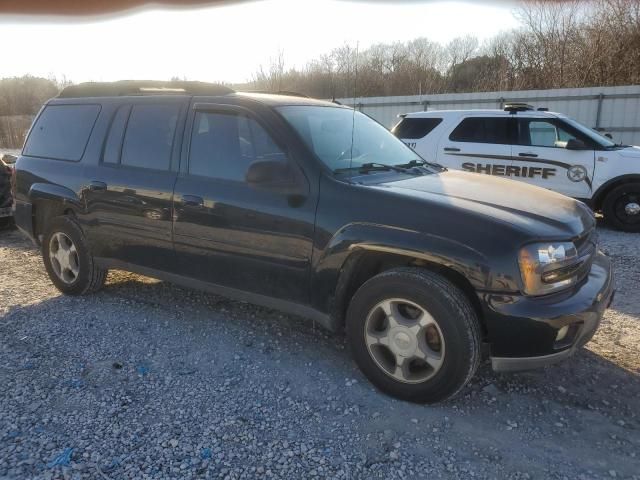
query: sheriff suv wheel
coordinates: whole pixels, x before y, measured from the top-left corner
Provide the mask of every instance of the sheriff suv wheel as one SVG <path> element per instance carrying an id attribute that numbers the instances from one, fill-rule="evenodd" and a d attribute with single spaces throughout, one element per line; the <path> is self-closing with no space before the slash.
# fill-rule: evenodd
<path id="1" fill-rule="evenodd" d="M 51 280 L 58 290 L 66 294 L 79 295 L 95 292 L 103 286 L 108 271 L 98 268 L 95 264 L 80 226 L 70 217 L 61 216 L 53 219 L 43 238 L 42 247 L 44 265 Z"/>
<path id="2" fill-rule="evenodd" d="M 449 281 L 432 272 L 416 268 L 399 268 L 384 272 L 367 281 L 355 294 L 350 304 L 347 315 L 347 334 L 356 362 L 368 379 L 381 390 L 395 397 L 413 402 L 430 403 L 441 401 L 453 396 L 468 382 L 477 369 L 480 358 L 480 332 L 479 323 L 473 308 L 463 293 Z"/>
<path id="3" fill-rule="evenodd" d="M 626 183 L 615 188 L 608 193 L 604 200 L 602 208 L 605 219 L 610 225 L 619 230 L 630 232 L 640 232 L 640 183 Z"/>

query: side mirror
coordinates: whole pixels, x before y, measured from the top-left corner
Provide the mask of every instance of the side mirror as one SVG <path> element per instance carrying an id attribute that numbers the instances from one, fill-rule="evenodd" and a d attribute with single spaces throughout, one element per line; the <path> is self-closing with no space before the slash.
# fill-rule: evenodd
<path id="1" fill-rule="evenodd" d="M 275 191 L 287 194 L 303 194 L 301 177 L 288 162 L 277 160 L 258 160 L 250 164 L 247 170 L 245 177 L 246 183 L 253 187 L 266 190 Z"/>
<path id="2" fill-rule="evenodd" d="M 588 148 L 587 147 L 583 141 L 576 139 L 572 139 L 567 140 L 566 147 L 564 147 L 568 150 L 585 150 Z"/>

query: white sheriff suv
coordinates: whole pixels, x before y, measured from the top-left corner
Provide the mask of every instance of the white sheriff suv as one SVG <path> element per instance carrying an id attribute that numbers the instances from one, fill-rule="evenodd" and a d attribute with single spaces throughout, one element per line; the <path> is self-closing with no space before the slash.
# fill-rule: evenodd
<path id="1" fill-rule="evenodd" d="M 392 132 L 425 159 L 450 168 L 506 177 L 546 188 L 581 200 L 602 213 L 609 224 L 620 230 L 640 232 L 640 147 L 618 144 L 597 132 L 562 114 L 534 108 L 524 104 L 506 104 L 504 110 L 484 110 L 428 111 L 403 114 Z"/>

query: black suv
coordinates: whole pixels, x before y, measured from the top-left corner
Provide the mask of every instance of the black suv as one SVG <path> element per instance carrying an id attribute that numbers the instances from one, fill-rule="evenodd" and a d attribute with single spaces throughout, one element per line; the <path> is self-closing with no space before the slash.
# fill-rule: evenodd
<path id="1" fill-rule="evenodd" d="M 611 263 L 597 248 L 594 216 L 584 204 L 553 192 L 507 180 L 445 169 L 425 161 L 382 126 L 359 112 L 328 102 L 293 96 L 233 92 L 226 87 L 195 82 L 119 82 L 70 86 L 44 106 L 35 121 L 16 166 L 16 225 L 42 247 L 44 265 L 54 285 L 65 294 L 83 294 L 99 290 L 109 269 L 123 269 L 298 314 L 334 330 L 345 329 L 356 361 L 366 376 L 383 391 L 410 401 L 435 402 L 452 396 L 468 382 L 478 366 L 483 343 L 488 345 L 494 370 L 505 371 L 541 366 L 567 357 L 591 338 L 613 294 Z"/>

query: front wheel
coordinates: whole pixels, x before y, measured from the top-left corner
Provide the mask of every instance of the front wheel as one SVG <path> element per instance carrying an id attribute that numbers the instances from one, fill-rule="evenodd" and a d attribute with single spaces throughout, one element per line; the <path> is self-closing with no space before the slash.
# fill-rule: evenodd
<path id="1" fill-rule="evenodd" d="M 354 295 L 347 313 L 347 335 L 357 364 L 370 381 L 381 390 L 400 399 L 422 403 L 435 403 L 454 396 L 471 378 L 477 369 L 480 359 L 480 326 L 474 310 L 465 295 L 448 280 L 432 272 L 417 268 L 398 268 L 380 274 L 367 281 Z"/>
<path id="2" fill-rule="evenodd" d="M 81 295 L 99 290 L 105 282 L 107 271 L 96 266 L 85 237 L 79 225 L 71 217 L 61 216 L 52 220 L 43 238 L 42 247 L 43 259 L 46 271 L 55 287 L 63 293 L 73 295 Z"/>
<path id="3" fill-rule="evenodd" d="M 627 183 L 614 188 L 605 198 L 602 207 L 605 220 L 613 227 L 619 230 L 630 232 L 640 232 L 640 183 Z"/>

